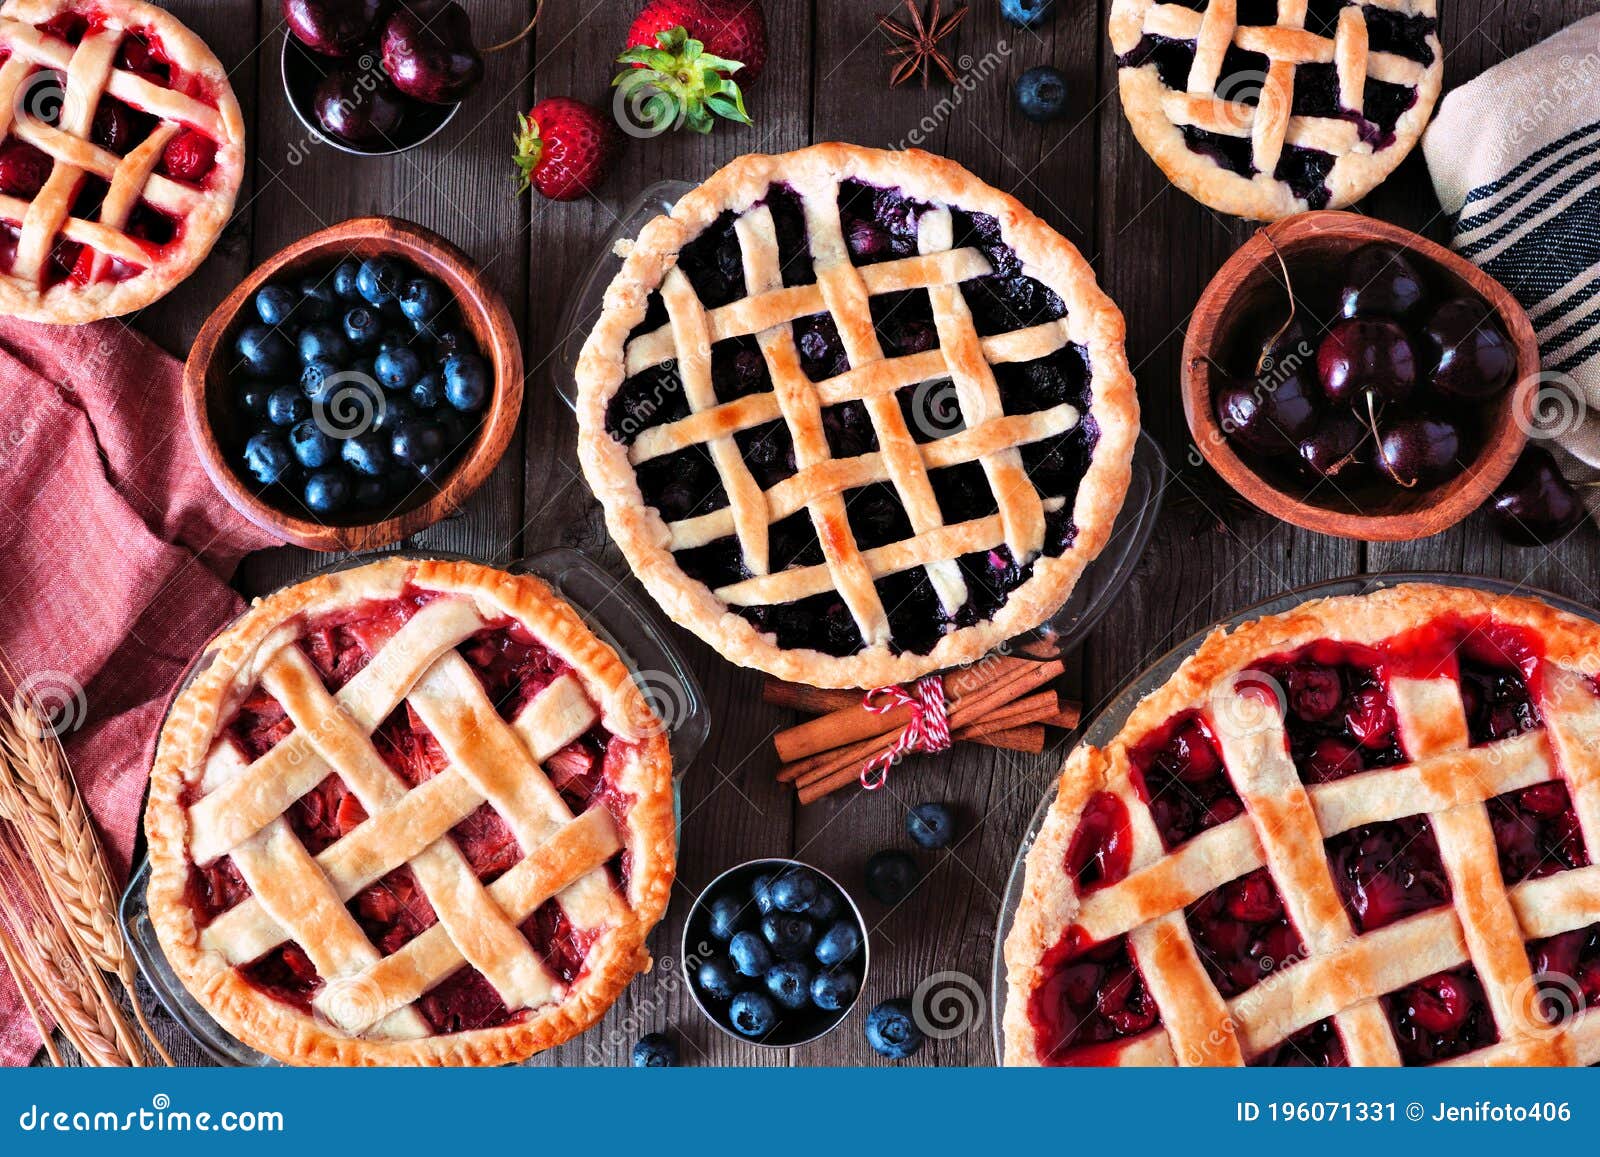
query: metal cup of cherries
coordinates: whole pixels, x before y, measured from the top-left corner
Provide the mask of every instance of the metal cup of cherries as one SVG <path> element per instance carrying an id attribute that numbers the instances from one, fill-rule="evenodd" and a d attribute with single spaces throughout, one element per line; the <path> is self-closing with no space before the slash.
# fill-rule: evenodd
<path id="1" fill-rule="evenodd" d="M 1516 372 L 1516 350 L 1488 305 L 1476 297 L 1437 297 L 1407 251 L 1382 242 L 1356 248 L 1346 257 L 1329 294 L 1322 285 L 1299 295 L 1287 264 L 1281 266 L 1288 293 L 1283 312 L 1254 330 L 1211 398 L 1225 436 L 1252 461 L 1310 486 L 1332 481 L 1343 493 L 1426 490 L 1455 476 L 1474 455 L 1486 404 L 1505 392 Z M 1315 317 L 1306 303 L 1314 296 L 1331 298 L 1331 317 Z"/>
<path id="2" fill-rule="evenodd" d="M 682 959 L 684 974 L 699 1007 L 719 1027 L 740 1039 L 775 1047 L 799 1045 L 824 1035 L 844 1019 L 858 998 L 867 973 L 868 945 L 863 918 L 850 897 L 826 874 L 792 859 L 757 860 L 729 869 L 710 884 L 696 900 L 685 926 Z"/>
<path id="3" fill-rule="evenodd" d="M 257 291 L 248 307 L 255 315 L 234 337 L 231 381 L 244 439 L 234 450 L 245 474 L 261 485 L 264 499 L 291 513 L 309 512 L 317 520 L 360 523 L 385 519 L 447 473 L 476 434 L 493 386 L 492 371 L 462 320 L 456 303 L 441 283 L 397 256 L 377 254 L 268 284 Z"/>

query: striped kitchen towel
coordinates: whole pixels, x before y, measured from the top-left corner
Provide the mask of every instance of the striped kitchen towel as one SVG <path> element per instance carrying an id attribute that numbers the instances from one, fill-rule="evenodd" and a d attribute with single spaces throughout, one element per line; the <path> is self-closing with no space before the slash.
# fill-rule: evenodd
<path id="1" fill-rule="evenodd" d="M 1600 479 L 1600 14 L 1578 21 L 1537 45 L 1493 67 L 1446 96 L 1422 142 L 1437 197 L 1455 222 L 1454 249 L 1499 280 L 1524 305 L 1534 326 L 1543 358 L 1534 433 L 1555 455 L 1567 477 L 1576 482 Z M 1600 486 L 1583 491 L 1591 513 L 1600 518 Z"/>

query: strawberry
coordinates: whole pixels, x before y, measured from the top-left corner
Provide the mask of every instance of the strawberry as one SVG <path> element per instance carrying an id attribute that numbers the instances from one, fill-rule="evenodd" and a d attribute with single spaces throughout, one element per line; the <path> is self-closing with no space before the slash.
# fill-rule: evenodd
<path id="1" fill-rule="evenodd" d="M 170 177 L 190 183 L 198 184 L 212 170 L 215 160 L 216 144 L 210 137 L 193 130 L 185 130 L 168 141 L 163 151 L 162 170 Z"/>
<path id="2" fill-rule="evenodd" d="M 656 47 L 660 34 L 682 26 L 688 37 L 701 41 L 706 54 L 742 64 L 741 79 L 747 84 L 758 78 L 767 60 L 768 49 L 764 14 L 758 0 L 651 0 L 632 22 L 626 44 L 631 49 Z"/>
<path id="3" fill-rule="evenodd" d="M 618 91 L 618 115 L 638 118 L 635 135 L 653 135 L 683 126 L 700 133 L 709 133 L 719 117 L 750 125 L 739 86 L 730 76 L 744 67 L 740 62 L 709 53 L 701 41 L 692 37 L 681 24 L 656 34 L 654 47 L 632 47 L 617 58 L 618 63 L 631 66 L 612 80 Z"/>
<path id="4" fill-rule="evenodd" d="M 546 197 L 555 200 L 573 200 L 589 192 L 599 184 L 620 149 L 621 139 L 616 127 L 594 108 L 576 99 L 557 97 L 538 102 L 525 117 L 519 114 L 515 161 L 522 176 L 519 192 L 531 185 Z"/>

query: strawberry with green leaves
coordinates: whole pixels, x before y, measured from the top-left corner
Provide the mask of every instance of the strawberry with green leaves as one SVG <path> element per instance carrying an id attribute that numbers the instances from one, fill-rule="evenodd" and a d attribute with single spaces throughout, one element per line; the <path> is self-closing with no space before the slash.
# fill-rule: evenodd
<path id="1" fill-rule="evenodd" d="M 706 54 L 742 65 L 741 80 L 747 85 L 758 78 L 767 62 L 768 48 L 764 13 L 758 0 L 651 0 L 632 22 L 626 44 L 631 49 L 657 47 L 660 34 L 682 26 L 687 37 L 700 41 Z"/>
<path id="2" fill-rule="evenodd" d="M 620 149 L 622 137 L 613 123 L 593 107 L 572 98 L 556 97 L 537 102 L 526 116 L 518 115 L 515 161 L 522 177 L 518 192 L 531 186 L 552 200 L 573 200 L 592 191 L 601 182 Z"/>
<path id="3" fill-rule="evenodd" d="M 632 47 L 617 58 L 617 63 L 631 66 L 612 80 L 620 99 L 644 128 L 656 132 L 679 128 L 709 134 L 718 117 L 750 125 L 739 85 L 730 76 L 743 67 L 741 62 L 709 53 L 705 44 L 680 25 L 656 34 L 654 47 Z"/>

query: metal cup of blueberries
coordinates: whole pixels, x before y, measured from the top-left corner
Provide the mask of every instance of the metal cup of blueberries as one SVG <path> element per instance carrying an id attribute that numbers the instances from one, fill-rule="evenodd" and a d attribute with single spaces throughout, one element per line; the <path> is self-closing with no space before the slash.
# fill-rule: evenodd
<path id="1" fill-rule="evenodd" d="M 445 287 L 400 257 L 383 254 L 343 261 L 289 280 L 270 282 L 255 293 L 250 308 L 256 315 L 234 337 L 231 378 L 242 437 L 232 450 L 239 469 L 262 487 L 261 498 L 291 513 L 307 512 L 322 521 L 360 522 L 381 519 L 410 498 L 421 485 L 441 480 L 476 434 L 493 385 L 493 373 Z"/>

